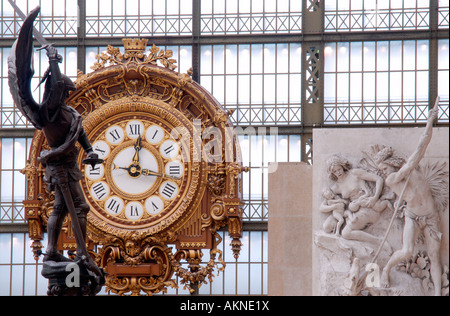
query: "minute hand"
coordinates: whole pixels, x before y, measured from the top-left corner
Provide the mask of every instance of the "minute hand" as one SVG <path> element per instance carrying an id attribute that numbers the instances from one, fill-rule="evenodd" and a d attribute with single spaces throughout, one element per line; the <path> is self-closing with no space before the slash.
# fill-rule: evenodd
<path id="1" fill-rule="evenodd" d="M 160 173 L 155 172 L 147 169 L 143 169 L 142 171 L 142 175 L 147 176 L 151 176 L 151 175 L 160 177 L 165 178 L 176 180 L 180 180 L 178 178 L 170 176 Z"/>

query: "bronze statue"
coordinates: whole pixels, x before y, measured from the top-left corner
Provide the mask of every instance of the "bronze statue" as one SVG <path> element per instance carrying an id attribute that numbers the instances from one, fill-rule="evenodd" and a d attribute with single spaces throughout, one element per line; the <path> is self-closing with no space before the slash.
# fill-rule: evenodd
<path id="1" fill-rule="evenodd" d="M 82 175 L 77 162 L 79 151 L 75 144 L 79 142 L 87 155 L 87 162 L 91 164 L 100 163 L 98 156 L 93 150 L 89 140 L 83 128 L 80 114 L 74 109 L 65 104 L 65 99 L 69 96 L 69 92 L 76 90 L 74 83 L 65 75 L 60 72 L 59 64 L 63 61 L 53 44 L 44 43 L 41 35 L 38 39 L 44 45 L 39 49 L 46 49 L 49 60 L 49 68 L 45 73 L 40 84 L 45 83 L 43 101 L 39 104 L 33 99 L 31 88 L 31 80 L 34 74 L 33 65 L 33 23 L 40 11 L 38 6 L 25 19 L 17 40 L 14 44 L 8 60 L 8 74 L 10 90 L 12 94 L 16 105 L 23 114 L 37 129 L 42 130 L 51 149 L 42 151 L 39 160 L 45 168 L 45 178 L 50 190 L 55 191 L 54 207 L 47 224 L 48 244 L 44 258 L 44 270 L 50 266 L 54 267 L 56 263 L 73 262 L 58 252 L 57 244 L 65 217 L 70 213 L 73 228 L 77 243 L 77 257 L 76 262 L 83 262 L 85 268 L 95 279 L 97 284 L 102 284 L 103 273 L 95 264 L 88 254 L 85 243 L 86 239 L 87 214 L 90 208 L 86 201 L 79 183 Z"/>

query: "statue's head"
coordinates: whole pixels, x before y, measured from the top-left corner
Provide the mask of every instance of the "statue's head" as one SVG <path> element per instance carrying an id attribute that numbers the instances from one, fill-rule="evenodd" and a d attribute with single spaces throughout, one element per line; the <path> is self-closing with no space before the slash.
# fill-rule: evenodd
<path id="1" fill-rule="evenodd" d="M 327 162 L 328 167 L 327 169 L 329 176 L 332 181 L 336 181 L 340 178 L 345 176 L 348 171 L 352 168 L 352 164 L 345 158 L 339 155 L 333 155 Z"/>
<path id="2" fill-rule="evenodd" d="M 63 82 L 64 80 L 65 88 L 65 94 L 66 99 L 68 97 L 70 92 L 76 90 L 76 87 L 72 80 L 67 76 L 63 74 L 61 75 Z"/>
<path id="3" fill-rule="evenodd" d="M 398 171 L 405 163 L 405 159 L 396 155 L 391 147 L 385 147 L 378 152 L 374 159 L 377 164 L 379 169 L 383 174 L 385 176 L 387 176 L 394 172 Z"/>
<path id="4" fill-rule="evenodd" d="M 398 171 L 399 168 L 397 168 L 393 166 L 386 162 L 382 162 L 380 163 L 379 163 L 378 167 L 384 177 L 386 177 L 395 172 Z"/>
<path id="5" fill-rule="evenodd" d="M 67 76 L 63 74 L 61 74 L 63 82 L 64 80 L 65 86 L 67 91 L 75 91 L 76 89 L 76 87 L 72 80 Z"/>
<path id="6" fill-rule="evenodd" d="M 76 87 L 72 80 L 67 76 L 63 74 L 61 74 L 61 79 L 64 83 L 65 89 L 64 93 L 64 97 L 67 98 L 68 97 L 70 92 L 76 90 Z M 50 92 L 51 88 L 51 80 L 48 80 L 50 76 L 49 72 L 47 71 L 39 84 L 40 86 L 44 81 L 45 83 L 45 87 L 44 98 L 45 100 L 48 96 Z"/>

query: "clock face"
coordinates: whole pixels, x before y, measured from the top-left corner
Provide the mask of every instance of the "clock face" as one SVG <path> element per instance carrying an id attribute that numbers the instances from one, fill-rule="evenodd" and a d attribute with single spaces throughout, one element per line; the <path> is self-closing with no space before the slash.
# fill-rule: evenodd
<path id="1" fill-rule="evenodd" d="M 182 153 L 183 145 L 170 134 L 174 126 L 157 116 L 147 113 L 128 113 L 108 117 L 90 133 L 90 140 L 94 151 L 105 163 L 93 167 L 89 165 L 84 166 L 84 177 L 81 181 L 86 196 L 95 215 L 111 225 L 122 228 L 135 229 L 148 228 L 158 223 L 164 222 L 172 222 L 168 219 L 178 210 L 178 217 L 187 207 L 183 203 L 189 190 L 191 178 L 191 164 L 188 158 L 189 153 Z"/>

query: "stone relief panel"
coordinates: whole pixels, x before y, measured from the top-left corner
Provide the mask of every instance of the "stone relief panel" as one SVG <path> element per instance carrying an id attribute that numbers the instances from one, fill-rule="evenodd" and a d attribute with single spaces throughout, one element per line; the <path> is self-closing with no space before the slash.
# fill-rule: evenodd
<path id="1" fill-rule="evenodd" d="M 379 144 L 370 145 L 363 149 L 349 153 L 333 153 L 323 156 L 321 167 L 322 179 L 320 188 L 316 188 L 316 215 L 318 220 L 315 226 L 314 239 L 315 250 L 319 272 L 318 277 L 320 295 L 364 296 L 449 295 L 449 274 L 448 261 L 441 258 L 441 248 L 448 248 L 448 215 L 449 177 L 447 161 L 423 159 L 428 145 L 431 141 L 434 113 L 430 112 L 430 119 L 420 138 L 417 146 L 411 153 L 406 154 L 392 147 Z M 447 235 L 443 241 L 443 230 Z"/>

